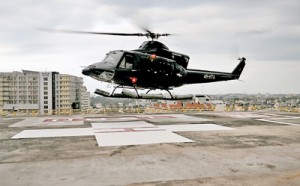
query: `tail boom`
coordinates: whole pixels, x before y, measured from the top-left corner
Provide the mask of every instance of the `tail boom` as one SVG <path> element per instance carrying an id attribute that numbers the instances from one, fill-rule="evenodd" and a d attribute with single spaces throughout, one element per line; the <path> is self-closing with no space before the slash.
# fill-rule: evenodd
<path id="1" fill-rule="evenodd" d="M 185 84 L 205 83 L 221 81 L 235 80 L 239 78 L 245 66 L 245 62 L 246 60 L 244 57 L 239 59 L 240 61 L 238 65 L 236 67 L 231 73 L 225 72 L 209 71 L 203 70 L 199 70 L 187 69 L 187 76 Z"/>

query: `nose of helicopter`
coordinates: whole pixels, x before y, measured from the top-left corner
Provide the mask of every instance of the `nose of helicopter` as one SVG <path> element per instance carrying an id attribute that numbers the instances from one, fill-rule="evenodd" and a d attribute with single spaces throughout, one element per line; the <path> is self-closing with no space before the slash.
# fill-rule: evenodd
<path id="1" fill-rule="evenodd" d="M 90 73 L 90 69 L 91 68 L 87 67 L 82 70 L 82 74 L 87 75 L 87 77 Z"/>
<path id="2" fill-rule="evenodd" d="M 82 70 L 82 74 L 89 76 L 95 79 L 100 81 L 111 82 L 114 76 L 114 71 L 106 65 L 105 67 L 105 64 L 107 63 L 99 63 L 91 65 L 90 65 Z"/>
<path id="3" fill-rule="evenodd" d="M 87 76 L 90 75 L 91 70 L 90 67 L 84 67 L 86 68 L 82 69 L 82 74 Z"/>
<path id="4" fill-rule="evenodd" d="M 92 64 L 94 65 L 90 65 L 86 67 L 83 69 L 82 70 L 82 74 L 89 76 L 94 76 L 92 75 L 98 74 L 104 71 L 105 69 L 100 68 L 96 68 L 96 65 Z"/>

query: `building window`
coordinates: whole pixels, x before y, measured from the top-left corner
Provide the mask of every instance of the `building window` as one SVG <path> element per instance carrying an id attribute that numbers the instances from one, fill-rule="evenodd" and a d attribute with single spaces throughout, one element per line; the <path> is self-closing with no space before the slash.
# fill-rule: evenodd
<path id="1" fill-rule="evenodd" d="M 44 104 L 48 104 L 48 101 L 44 101 Z"/>
<path id="2" fill-rule="evenodd" d="M 48 81 L 48 77 L 44 77 L 44 81 Z"/>
<path id="3" fill-rule="evenodd" d="M 44 99 L 48 99 L 48 96 L 44 96 Z"/>
<path id="4" fill-rule="evenodd" d="M 44 82 L 44 85 L 48 85 L 48 82 Z"/>
<path id="5" fill-rule="evenodd" d="M 47 93 L 45 90 L 44 95 L 48 95 L 48 91 Z"/>
<path id="6" fill-rule="evenodd" d="M 46 105 L 45 104 L 44 109 L 48 109 L 48 105 Z"/>
<path id="7" fill-rule="evenodd" d="M 44 90 L 48 90 L 48 87 L 44 87 Z"/>

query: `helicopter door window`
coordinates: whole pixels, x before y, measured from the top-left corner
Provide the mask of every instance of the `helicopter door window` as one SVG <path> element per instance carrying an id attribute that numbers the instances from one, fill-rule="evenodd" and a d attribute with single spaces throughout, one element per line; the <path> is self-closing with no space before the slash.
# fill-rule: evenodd
<path id="1" fill-rule="evenodd" d="M 125 68 L 128 69 L 132 69 L 133 63 L 134 59 L 133 61 L 133 56 L 129 55 L 125 55 Z"/>
<path id="2" fill-rule="evenodd" d="M 133 56 L 129 55 L 125 55 L 125 56 L 122 60 L 119 66 L 119 68 L 128 69 L 132 69 L 134 59 Z"/>

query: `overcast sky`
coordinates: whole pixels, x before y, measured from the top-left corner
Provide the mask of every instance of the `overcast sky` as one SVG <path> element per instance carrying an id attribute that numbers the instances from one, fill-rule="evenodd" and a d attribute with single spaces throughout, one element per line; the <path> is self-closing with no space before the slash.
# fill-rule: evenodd
<path id="1" fill-rule="evenodd" d="M 237 57 L 247 57 L 245 70 L 238 81 L 223 82 L 185 86 L 175 89 L 175 92 L 184 93 L 200 93 L 209 94 L 232 93 L 300 93 L 300 0 L 258 0 L 246 1 L 232 0 L 224 1 L 178 0 L 168 1 L 154 0 L 150 1 L 134 0 L 54 0 L 50 1 L 28 0 L 10 0 L 0 4 L 0 71 L 5 72 L 26 70 L 47 71 L 57 71 L 63 74 L 70 74 L 83 77 L 81 73 L 82 67 L 102 60 L 107 52 L 116 49 L 128 50 L 137 48 L 146 38 L 70 34 L 45 32 L 39 30 L 35 28 L 47 28 L 107 32 L 142 32 L 141 27 L 146 27 L 155 32 L 176 34 L 175 36 L 159 39 L 172 50 L 189 55 L 190 61 L 188 68 L 231 72 L 238 63 Z M 92 94 L 97 87 L 111 88 L 105 84 L 84 75 L 84 83 Z"/>

